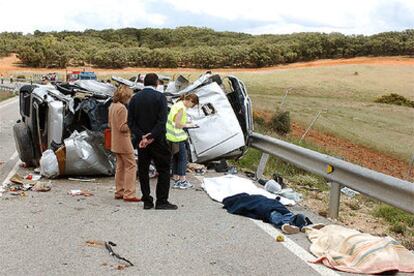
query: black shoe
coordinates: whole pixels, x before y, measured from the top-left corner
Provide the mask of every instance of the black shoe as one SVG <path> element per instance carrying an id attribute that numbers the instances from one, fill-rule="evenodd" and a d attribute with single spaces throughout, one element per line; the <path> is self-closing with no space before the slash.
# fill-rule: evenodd
<path id="1" fill-rule="evenodd" d="M 144 201 L 144 206 L 143 208 L 147 210 L 150 209 L 154 208 L 154 203 L 151 201 Z"/>
<path id="2" fill-rule="evenodd" d="M 155 209 L 164 210 L 174 210 L 178 209 L 178 206 L 170 203 L 169 202 L 165 202 L 167 203 L 156 204 Z"/>

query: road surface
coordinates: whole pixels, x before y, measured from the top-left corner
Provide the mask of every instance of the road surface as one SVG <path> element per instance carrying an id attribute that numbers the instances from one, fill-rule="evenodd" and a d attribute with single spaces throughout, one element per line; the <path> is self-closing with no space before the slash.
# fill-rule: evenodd
<path id="1" fill-rule="evenodd" d="M 200 186 L 200 180 L 191 175 L 190 180 L 195 184 L 195 188 L 190 190 L 171 190 L 170 200 L 179 206 L 178 211 L 143 210 L 142 203 L 126 203 L 114 200 L 113 177 L 99 178 L 89 183 L 68 180 L 64 178 L 51 181 L 52 189 L 49 193 L 27 192 L 27 196 L 13 196 L 5 193 L 0 199 L 0 275 L 290 275 L 345 275 L 318 265 L 312 264 L 307 261 L 315 258 L 308 252 L 309 243 L 304 234 L 290 235 L 285 242 L 275 242 L 275 236 L 280 232 L 269 225 L 243 217 L 228 214 L 219 203 L 212 201 Z M 18 116 L 18 107 L 16 98 L 0 103 L 1 124 L 0 141 L 1 160 L 5 162 L 1 167 L 0 185 L 17 171 L 21 175 L 26 175 L 30 170 L 20 167 L 15 153 L 11 127 Z M 116 243 L 115 251 L 132 262 L 134 266 L 125 268 L 117 266 L 121 263 L 111 257 L 104 248 L 86 246 L 87 240 L 102 240 Z M 71 189 L 82 189 L 92 192 L 93 196 L 87 197 L 67 195 Z M 296 206 L 293 210 L 303 212 L 316 222 L 327 222 L 322 218 L 314 215 Z"/>

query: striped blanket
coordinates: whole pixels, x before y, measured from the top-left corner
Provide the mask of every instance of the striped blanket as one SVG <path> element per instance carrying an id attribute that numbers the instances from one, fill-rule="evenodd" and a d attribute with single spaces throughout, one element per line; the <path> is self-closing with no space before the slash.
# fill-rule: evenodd
<path id="1" fill-rule="evenodd" d="M 354 273 L 373 274 L 389 271 L 414 272 L 414 254 L 390 237 L 378 237 L 362 233 L 356 230 L 350 229 L 337 225 L 328 225 L 319 230 L 311 228 L 306 230 L 308 237 L 312 243 L 309 251 L 319 258 L 313 261 L 315 263 L 322 263 L 326 266 L 342 271 Z"/>

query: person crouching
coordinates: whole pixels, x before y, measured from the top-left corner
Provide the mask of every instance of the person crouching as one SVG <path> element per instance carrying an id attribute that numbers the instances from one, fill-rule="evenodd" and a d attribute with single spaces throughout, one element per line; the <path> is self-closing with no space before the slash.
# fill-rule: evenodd
<path id="1" fill-rule="evenodd" d="M 137 167 L 134 155 L 133 146 L 131 140 L 131 134 L 127 123 L 128 113 L 126 106 L 125 106 L 129 101 L 132 95 L 132 90 L 126 86 L 120 85 L 114 94 L 112 103 L 109 108 L 109 116 L 108 121 L 111 132 L 111 151 L 116 154 L 116 161 L 115 184 L 116 186 L 115 199 L 122 199 L 128 202 L 138 202 L 141 200 L 136 197 L 136 175 Z"/>

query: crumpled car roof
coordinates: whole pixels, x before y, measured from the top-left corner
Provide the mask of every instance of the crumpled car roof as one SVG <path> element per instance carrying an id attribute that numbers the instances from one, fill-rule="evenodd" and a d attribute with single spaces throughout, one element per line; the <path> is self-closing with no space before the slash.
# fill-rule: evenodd
<path id="1" fill-rule="evenodd" d="M 116 88 L 113 84 L 104 83 L 94 80 L 79 80 L 74 82 L 74 84 L 85 90 L 98 94 L 104 95 L 112 97 L 116 90 Z"/>

